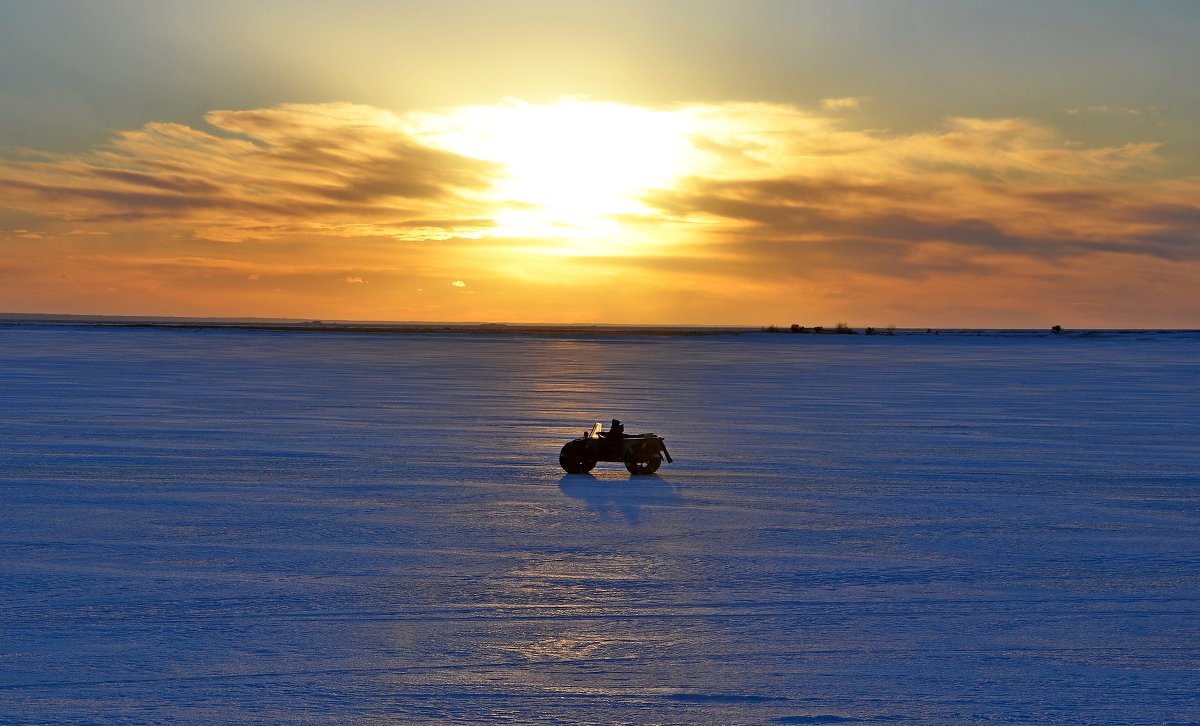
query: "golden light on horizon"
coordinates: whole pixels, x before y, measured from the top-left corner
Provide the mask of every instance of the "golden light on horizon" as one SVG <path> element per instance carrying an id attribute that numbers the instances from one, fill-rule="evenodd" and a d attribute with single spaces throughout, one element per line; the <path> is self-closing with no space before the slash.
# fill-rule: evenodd
<path id="1" fill-rule="evenodd" d="M 209 111 L 203 127 L 158 122 L 122 131 L 91 150 L 0 162 L 0 189 L 13 217 L 13 231 L 0 234 L 11 255 L 0 271 L 9 299 L 47 309 L 66 304 L 113 312 L 184 311 L 223 317 L 243 314 L 354 319 L 740 324 L 780 314 L 803 320 L 866 317 L 919 325 L 954 323 L 969 300 L 968 317 L 1024 325 L 1047 309 L 1067 320 L 1080 309 L 1109 324 L 1177 310 L 1197 266 L 1181 252 L 1190 242 L 1195 179 L 1164 176 L 1158 142 L 1142 140 L 1104 148 L 1080 145 L 1053 127 L 1025 119 L 948 118 L 938 127 L 907 134 L 858 126 L 837 114 L 850 105 L 845 97 L 818 110 L 763 102 L 642 106 L 570 98 L 543 104 L 516 101 L 400 113 L 345 102 Z M 1107 305 L 1117 285 L 1147 301 L 1143 309 Z M 1147 280 L 1170 292 L 1149 298 L 1137 282 Z"/>

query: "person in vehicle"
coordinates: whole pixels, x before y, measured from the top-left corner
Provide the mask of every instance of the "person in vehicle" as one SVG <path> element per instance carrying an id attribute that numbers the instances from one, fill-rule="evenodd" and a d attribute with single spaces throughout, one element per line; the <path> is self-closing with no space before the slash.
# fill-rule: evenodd
<path id="1" fill-rule="evenodd" d="M 620 421 L 616 419 L 612 419 L 611 425 L 609 431 L 601 431 L 600 436 L 605 438 L 610 449 L 617 453 L 621 453 L 623 446 L 623 440 L 624 428 Z"/>

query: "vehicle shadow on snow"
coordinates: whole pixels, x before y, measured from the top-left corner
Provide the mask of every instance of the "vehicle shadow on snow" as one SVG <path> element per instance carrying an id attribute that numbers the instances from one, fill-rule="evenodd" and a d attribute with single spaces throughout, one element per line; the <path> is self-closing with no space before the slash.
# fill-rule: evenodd
<path id="1" fill-rule="evenodd" d="M 641 524 L 649 507 L 673 507 L 682 505 L 684 501 L 680 487 L 667 481 L 656 475 L 637 476 L 626 479 L 601 479 L 591 474 L 566 474 L 559 481 L 559 489 L 568 497 L 582 501 L 588 508 L 596 512 L 605 520 L 621 519 L 634 526 Z"/>

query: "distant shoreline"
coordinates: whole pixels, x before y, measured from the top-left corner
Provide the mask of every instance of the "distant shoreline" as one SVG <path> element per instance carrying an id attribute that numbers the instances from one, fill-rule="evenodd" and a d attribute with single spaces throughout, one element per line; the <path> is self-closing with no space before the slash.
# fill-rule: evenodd
<path id="1" fill-rule="evenodd" d="M 190 330 L 237 330 L 271 332 L 397 334 L 503 334 L 557 336 L 587 334 L 591 335 L 694 336 L 739 335 L 761 332 L 756 328 L 728 326 L 666 326 L 644 325 L 471 323 L 431 322 L 356 322 L 311 320 L 301 321 L 249 319 L 211 319 L 151 318 L 25 314 L 0 314 L 0 327 L 26 326 Z"/>
<path id="2" fill-rule="evenodd" d="M 0 314 L 0 329 L 15 327 L 79 327 L 97 329 L 221 330 L 269 332 L 382 334 L 523 335 L 556 337 L 579 336 L 639 336 L 662 337 L 740 336 L 780 338 L 805 337 L 851 337 L 832 329 L 816 330 L 809 328 L 797 333 L 787 329 L 769 329 L 764 327 L 580 324 L 464 323 L 436 322 L 357 322 L 312 320 L 300 321 L 260 319 L 205 319 L 37 314 Z M 924 336 L 980 337 L 1139 337 L 1163 335 L 1200 336 L 1200 329 L 1064 329 L 1057 334 L 1048 329 L 897 328 L 892 331 L 875 331 L 866 337 L 901 337 Z M 850 329 L 853 336 L 863 336 L 868 328 Z"/>

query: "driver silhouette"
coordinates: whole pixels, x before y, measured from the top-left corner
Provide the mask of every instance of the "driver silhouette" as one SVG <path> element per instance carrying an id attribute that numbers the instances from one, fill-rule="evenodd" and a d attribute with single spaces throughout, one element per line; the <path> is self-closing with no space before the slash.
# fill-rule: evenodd
<path id="1" fill-rule="evenodd" d="M 622 453 L 624 428 L 620 421 L 616 419 L 612 419 L 611 425 L 609 431 L 605 432 L 601 432 L 601 436 L 605 437 L 610 448 L 614 453 Z"/>

